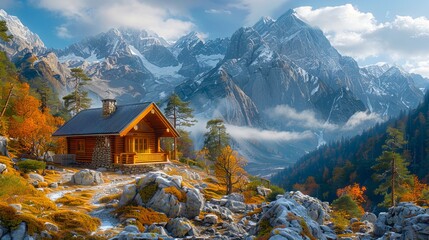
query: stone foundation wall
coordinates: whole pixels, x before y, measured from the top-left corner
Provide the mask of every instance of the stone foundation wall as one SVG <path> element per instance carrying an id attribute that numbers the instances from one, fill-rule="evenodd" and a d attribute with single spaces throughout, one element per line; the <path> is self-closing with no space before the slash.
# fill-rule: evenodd
<path id="1" fill-rule="evenodd" d="M 121 171 L 123 175 L 124 174 L 141 174 L 146 173 L 151 171 L 155 171 L 164 169 L 165 164 L 153 164 L 149 165 L 112 165 L 108 168 L 106 168 L 110 171 L 115 171 L 113 172 Z"/>
<path id="2" fill-rule="evenodd" d="M 94 168 L 108 168 L 112 165 L 111 152 L 110 139 L 107 137 L 103 137 L 101 136 L 96 138 L 96 142 L 92 156 L 92 162 L 91 166 Z"/>

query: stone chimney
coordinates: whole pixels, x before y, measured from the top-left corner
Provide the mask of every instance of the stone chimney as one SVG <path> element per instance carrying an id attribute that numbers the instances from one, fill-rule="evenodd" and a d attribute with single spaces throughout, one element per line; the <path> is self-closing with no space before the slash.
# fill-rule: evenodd
<path id="1" fill-rule="evenodd" d="M 115 112 L 116 108 L 116 100 L 114 99 L 103 99 L 102 102 L 102 111 L 103 117 L 107 117 L 111 115 L 111 114 Z"/>

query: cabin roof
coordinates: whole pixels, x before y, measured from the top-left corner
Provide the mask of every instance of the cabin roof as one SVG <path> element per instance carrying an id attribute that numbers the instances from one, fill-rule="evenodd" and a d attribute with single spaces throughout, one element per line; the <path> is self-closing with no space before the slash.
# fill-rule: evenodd
<path id="1" fill-rule="evenodd" d="M 79 136 L 102 135 L 121 135 L 125 132 L 129 132 L 130 124 L 137 122 L 135 121 L 141 119 L 148 113 L 148 109 L 154 108 L 165 121 L 162 121 L 168 128 L 172 130 L 173 134 L 178 136 L 177 132 L 155 104 L 150 102 L 146 102 L 142 103 L 120 105 L 116 106 L 116 111 L 107 117 L 103 117 L 102 112 L 102 108 L 96 108 L 84 110 L 81 111 L 56 131 L 52 136 Z"/>

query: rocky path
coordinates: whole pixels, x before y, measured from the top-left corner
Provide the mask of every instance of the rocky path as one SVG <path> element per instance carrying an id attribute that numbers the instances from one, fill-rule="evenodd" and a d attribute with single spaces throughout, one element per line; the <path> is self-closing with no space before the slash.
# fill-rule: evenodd
<path id="1" fill-rule="evenodd" d="M 92 198 L 89 202 L 89 206 L 92 210 L 87 214 L 100 219 L 101 223 L 97 233 L 106 231 L 110 231 L 118 225 L 118 221 L 111 213 L 114 209 L 112 203 L 99 203 L 100 199 L 106 196 L 122 193 L 123 189 L 123 186 L 132 182 L 141 175 L 124 175 L 113 173 L 103 173 L 104 184 L 88 186 L 80 185 L 71 185 L 69 183 L 74 172 L 70 170 L 66 170 L 64 171 L 59 171 L 61 178 L 59 182 L 63 185 L 47 194 L 47 197 L 53 201 L 55 201 L 66 195 L 71 194 L 71 195 L 78 192 L 93 192 Z"/>

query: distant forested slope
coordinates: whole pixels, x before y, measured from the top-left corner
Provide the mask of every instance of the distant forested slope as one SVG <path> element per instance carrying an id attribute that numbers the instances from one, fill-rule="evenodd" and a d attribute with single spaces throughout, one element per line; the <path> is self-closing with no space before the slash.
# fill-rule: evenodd
<path id="1" fill-rule="evenodd" d="M 405 138 L 408 142 L 402 152 L 403 155 L 410 164 L 408 168 L 412 173 L 416 175 L 425 183 L 429 183 L 429 93 L 424 96 L 424 101 L 414 110 L 407 113 L 403 113 L 397 118 L 376 126 L 353 138 L 332 143 L 318 149 L 302 157 L 293 167 L 283 170 L 272 178 L 272 181 L 288 190 L 293 189 L 295 184 L 300 184 L 308 189 L 312 195 L 316 196 L 324 200 L 331 201 L 336 198 L 336 190 L 356 182 L 367 187 L 367 194 L 371 202 L 378 202 L 382 201 L 380 196 L 374 195 L 374 189 L 377 188 L 379 183 L 374 181 L 371 176 L 375 173 L 371 168 L 375 163 L 376 158 L 382 154 L 382 147 L 386 139 L 386 132 L 388 127 L 393 127 L 402 131 Z"/>

